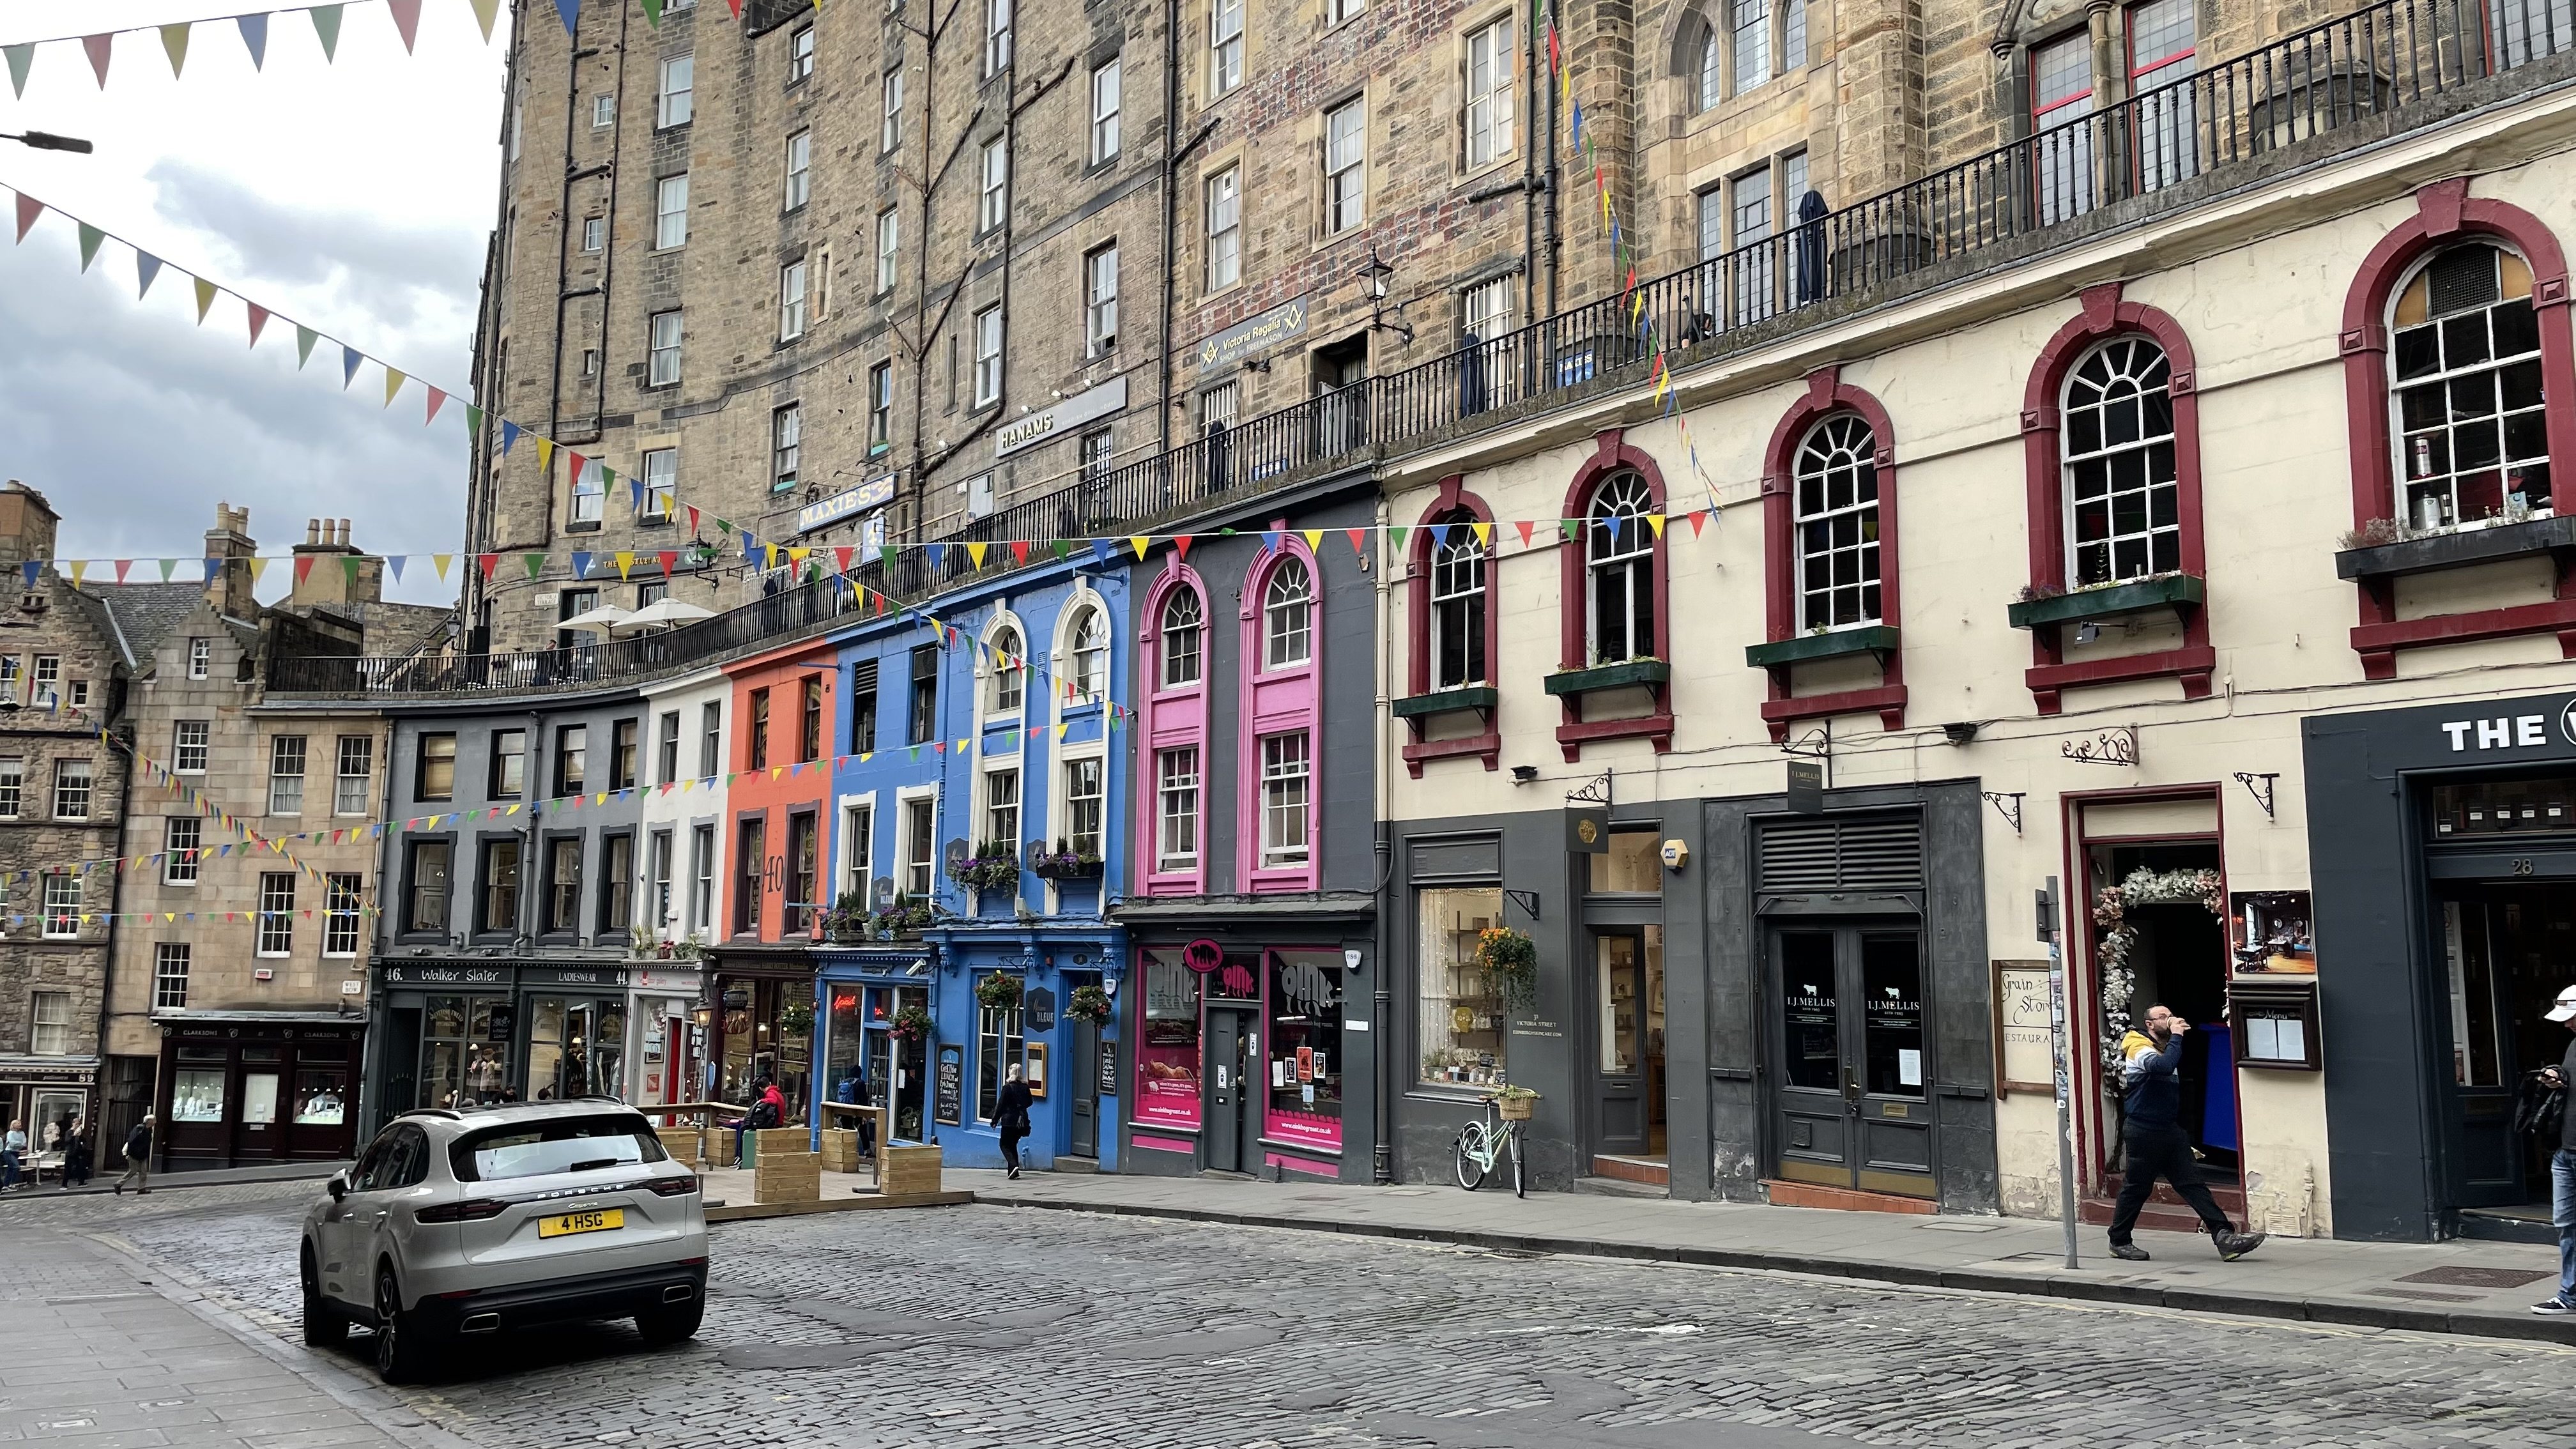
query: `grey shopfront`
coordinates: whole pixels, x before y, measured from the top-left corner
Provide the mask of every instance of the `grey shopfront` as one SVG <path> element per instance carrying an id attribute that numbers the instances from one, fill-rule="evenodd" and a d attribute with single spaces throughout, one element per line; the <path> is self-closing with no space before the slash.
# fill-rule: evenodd
<path id="1" fill-rule="evenodd" d="M 2526 1072 L 2558 1059 L 2567 1035 L 2540 1015 L 2558 991 L 2576 982 L 2576 691 L 2307 718 L 2303 731 L 2334 1230 L 2338 1237 L 2426 1241 L 2456 1236 L 2546 1238 L 2548 1185 L 2541 1145 L 2512 1128 L 2515 1099 Z"/>
<path id="2" fill-rule="evenodd" d="M 367 1056 L 370 1129 L 412 1107 L 482 1105 L 599 1095 L 628 1096 L 628 1050 L 671 1051 L 668 1022 L 658 1041 L 648 1035 L 640 1047 L 629 1035 L 631 974 L 623 964 L 543 962 L 471 957 L 461 959 L 409 958 L 383 965 L 377 987 L 378 1010 Z"/>

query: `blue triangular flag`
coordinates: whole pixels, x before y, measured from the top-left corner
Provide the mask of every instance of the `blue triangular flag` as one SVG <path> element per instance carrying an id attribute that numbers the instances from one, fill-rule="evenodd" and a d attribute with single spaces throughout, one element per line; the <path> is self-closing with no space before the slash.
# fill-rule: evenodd
<path id="1" fill-rule="evenodd" d="M 147 293 L 163 264 L 161 259 L 138 250 L 137 257 L 138 285 L 138 301 Z"/>
<path id="2" fill-rule="evenodd" d="M 210 556 L 203 560 L 204 570 L 204 582 L 209 585 L 213 582 L 221 566 L 221 559 Z"/>
<path id="3" fill-rule="evenodd" d="M 263 68 L 269 16 L 263 14 L 246 14 L 235 17 L 242 37 L 253 61 L 255 71 Z"/>
<path id="4" fill-rule="evenodd" d="M 406 556 L 398 555 L 387 555 L 386 563 L 396 583 L 400 584 Z"/>
<path id="5" fill-rule="evenodd" d="M 505 458 L 522 430 L 517 423 L 504 419 L 501 431 L 501 449 Z"/>
<path id="6" fill-rule="evenodd" d="M 1429 530 L 1433 536 L 1435 548 L 1443 549 L 1447 547 L 1451 525 L 1445 524 L 1429 525 Z"/>
<path id="7" fill-rule="evenodd" d="M 353 382 L 355 374 L 359 368 L 364 357 L 357 349 L 344 345 L 344 390 Z"/>
<path id="8" fill-rule="evenodd" d="M 586 580 L 593 558 L 593 554 L 585 551 L 574 551 L 570 556 L 577 579 Z"/>
<path id="9" fill-rule="evenodd" d="M 1113 547 L 1109 540 L 1098 538 L 1089 540 L 1099 562 L 1107 564 L 1112 561 Z"/>
<path id="10" fill-rule="evenodd" d="M 25 560 L 20 565 L 25 588 L 32 591 L 37 583 L 42 564 L 40 560 Z"/>
<path id="11" fill-rule="evenodd" d="M 568 36 L 574 33 L 580 7 L 580 0 L 556 0 L 556 7 L 566 28 Z"/>
<path id="12" fill-rule="evenodd" d="M 1614 550 L 1619 547 L 1623 523 L 1625 515 L 1613 512 L 1605 516 L 1605 521 L 1611 545 Z"/>
<path id="13" fill-rule="evenodd" d="M 942 567 L 947 548 L 944 544 L 933 543 L 926 546 L 932 569 L 936 571 Z"/>
<path id="14" fill-rule="evenodd" d="M 639 511 L 643 505 L 644 495 L 644 486 L 642 480 L 630 476 L 629 481 L 633 507 Z"/>
<path id="15" fill-rule="evenodd" d="M 1265 549 L 1274 552 L 1280 550 L 1282 539 L 1282 532 L 1274 530 L 1265 530 L 1262 534 Z"/>
<path id="16" fill-rule="evenodd" d="M 741 536 L 744 557 L 747 563 L 758 564 L 760 560 L 757 541 L 748 529 L 744 529 Z"/>

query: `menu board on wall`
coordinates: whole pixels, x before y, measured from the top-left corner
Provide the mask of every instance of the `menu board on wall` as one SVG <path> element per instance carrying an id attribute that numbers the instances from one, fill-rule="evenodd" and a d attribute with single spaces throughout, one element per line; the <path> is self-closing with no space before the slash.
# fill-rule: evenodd
<path id="1" fill-rule="evenodd" d="M 2054 1094 L 2054 1057 L 2051 1002 L 2051 967 L 2046 961 L 1998 961 L 1994 963 L 1999 1090 Z"/>
<path id="2" fill-rule="evenodd" d="M 939 1047 L 935 1075 L 935 1122 L 946 1125 L 963 1125 L 963 1048 L 954 1044 L 943 1044 Z"/>

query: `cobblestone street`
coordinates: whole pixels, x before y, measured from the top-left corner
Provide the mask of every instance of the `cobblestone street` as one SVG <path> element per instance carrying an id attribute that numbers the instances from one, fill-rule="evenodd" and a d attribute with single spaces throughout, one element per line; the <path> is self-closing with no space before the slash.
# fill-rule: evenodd
<path id="1" fill-rule="evenodd" d="M 2033 1445 L 2108 1440 L 2267 1445 L 2560 1445 L 2576 1440 L 2575 1352 L 2554 1346 L 2342 1329 L 1716 1270 L 1484 1252 L 1295 1232 L 1218 1228 L 1025 1209 L 973 1208 L 805 1217 L 719 1227 L 711 1314 L 693 1345 L 651 1354 L 621 1325 L 507 1339 L 433 1385 L 381 1397 L 395 1415 L 494 1449 L 598 1442 L 648 1445 L 1312 1445 L 1558 1446 Z M 294 1227 L 310 1184 L 264 1184 L 116 1199 L 0 1203 L 0 1267 L 16 1277 L 52 1242 L 91 1240 L 136 1252 L 154 1284 L 201 1291 L 239 1327 L 342 1391 L 371 1386 L 360 1341 L 318 1361 L 295 1342 Z M 0 1439 L 82 1439 L 11 1415 L 0 1417 Z M 123 1444 L 201 1442 L 183 1428 Z"/>

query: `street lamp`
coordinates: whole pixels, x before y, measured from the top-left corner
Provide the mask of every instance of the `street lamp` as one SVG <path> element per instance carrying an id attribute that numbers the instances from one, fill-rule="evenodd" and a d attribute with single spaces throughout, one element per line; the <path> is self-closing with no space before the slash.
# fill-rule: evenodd
<path id="1" fill-rule="evenodd" d="M 62 136 L 41 131 L 31 130 L 24 133 L 0 133 L 0 139 L 15 140 L 32 149 L 60 151 L 81 154 L 92 154 L 94 145 L 86 139 Z"/>
<path id="2" fill-rule="evenodd" d="M 1394 268 L 1382 260 L 1372 246 L 1367 260 L 1360 270 L 1371 304 L 1371 331 L 1384 330 L 1398 333 L 1409 346 L 1414 340 L 1413 328 L 1402 319 L 1402 303 L 1397 303 L 1395 309 L 1396 321 L 1385 321 L 1385 308 L 1389 290 L 1389 280 L 1394 273 Z"/>

